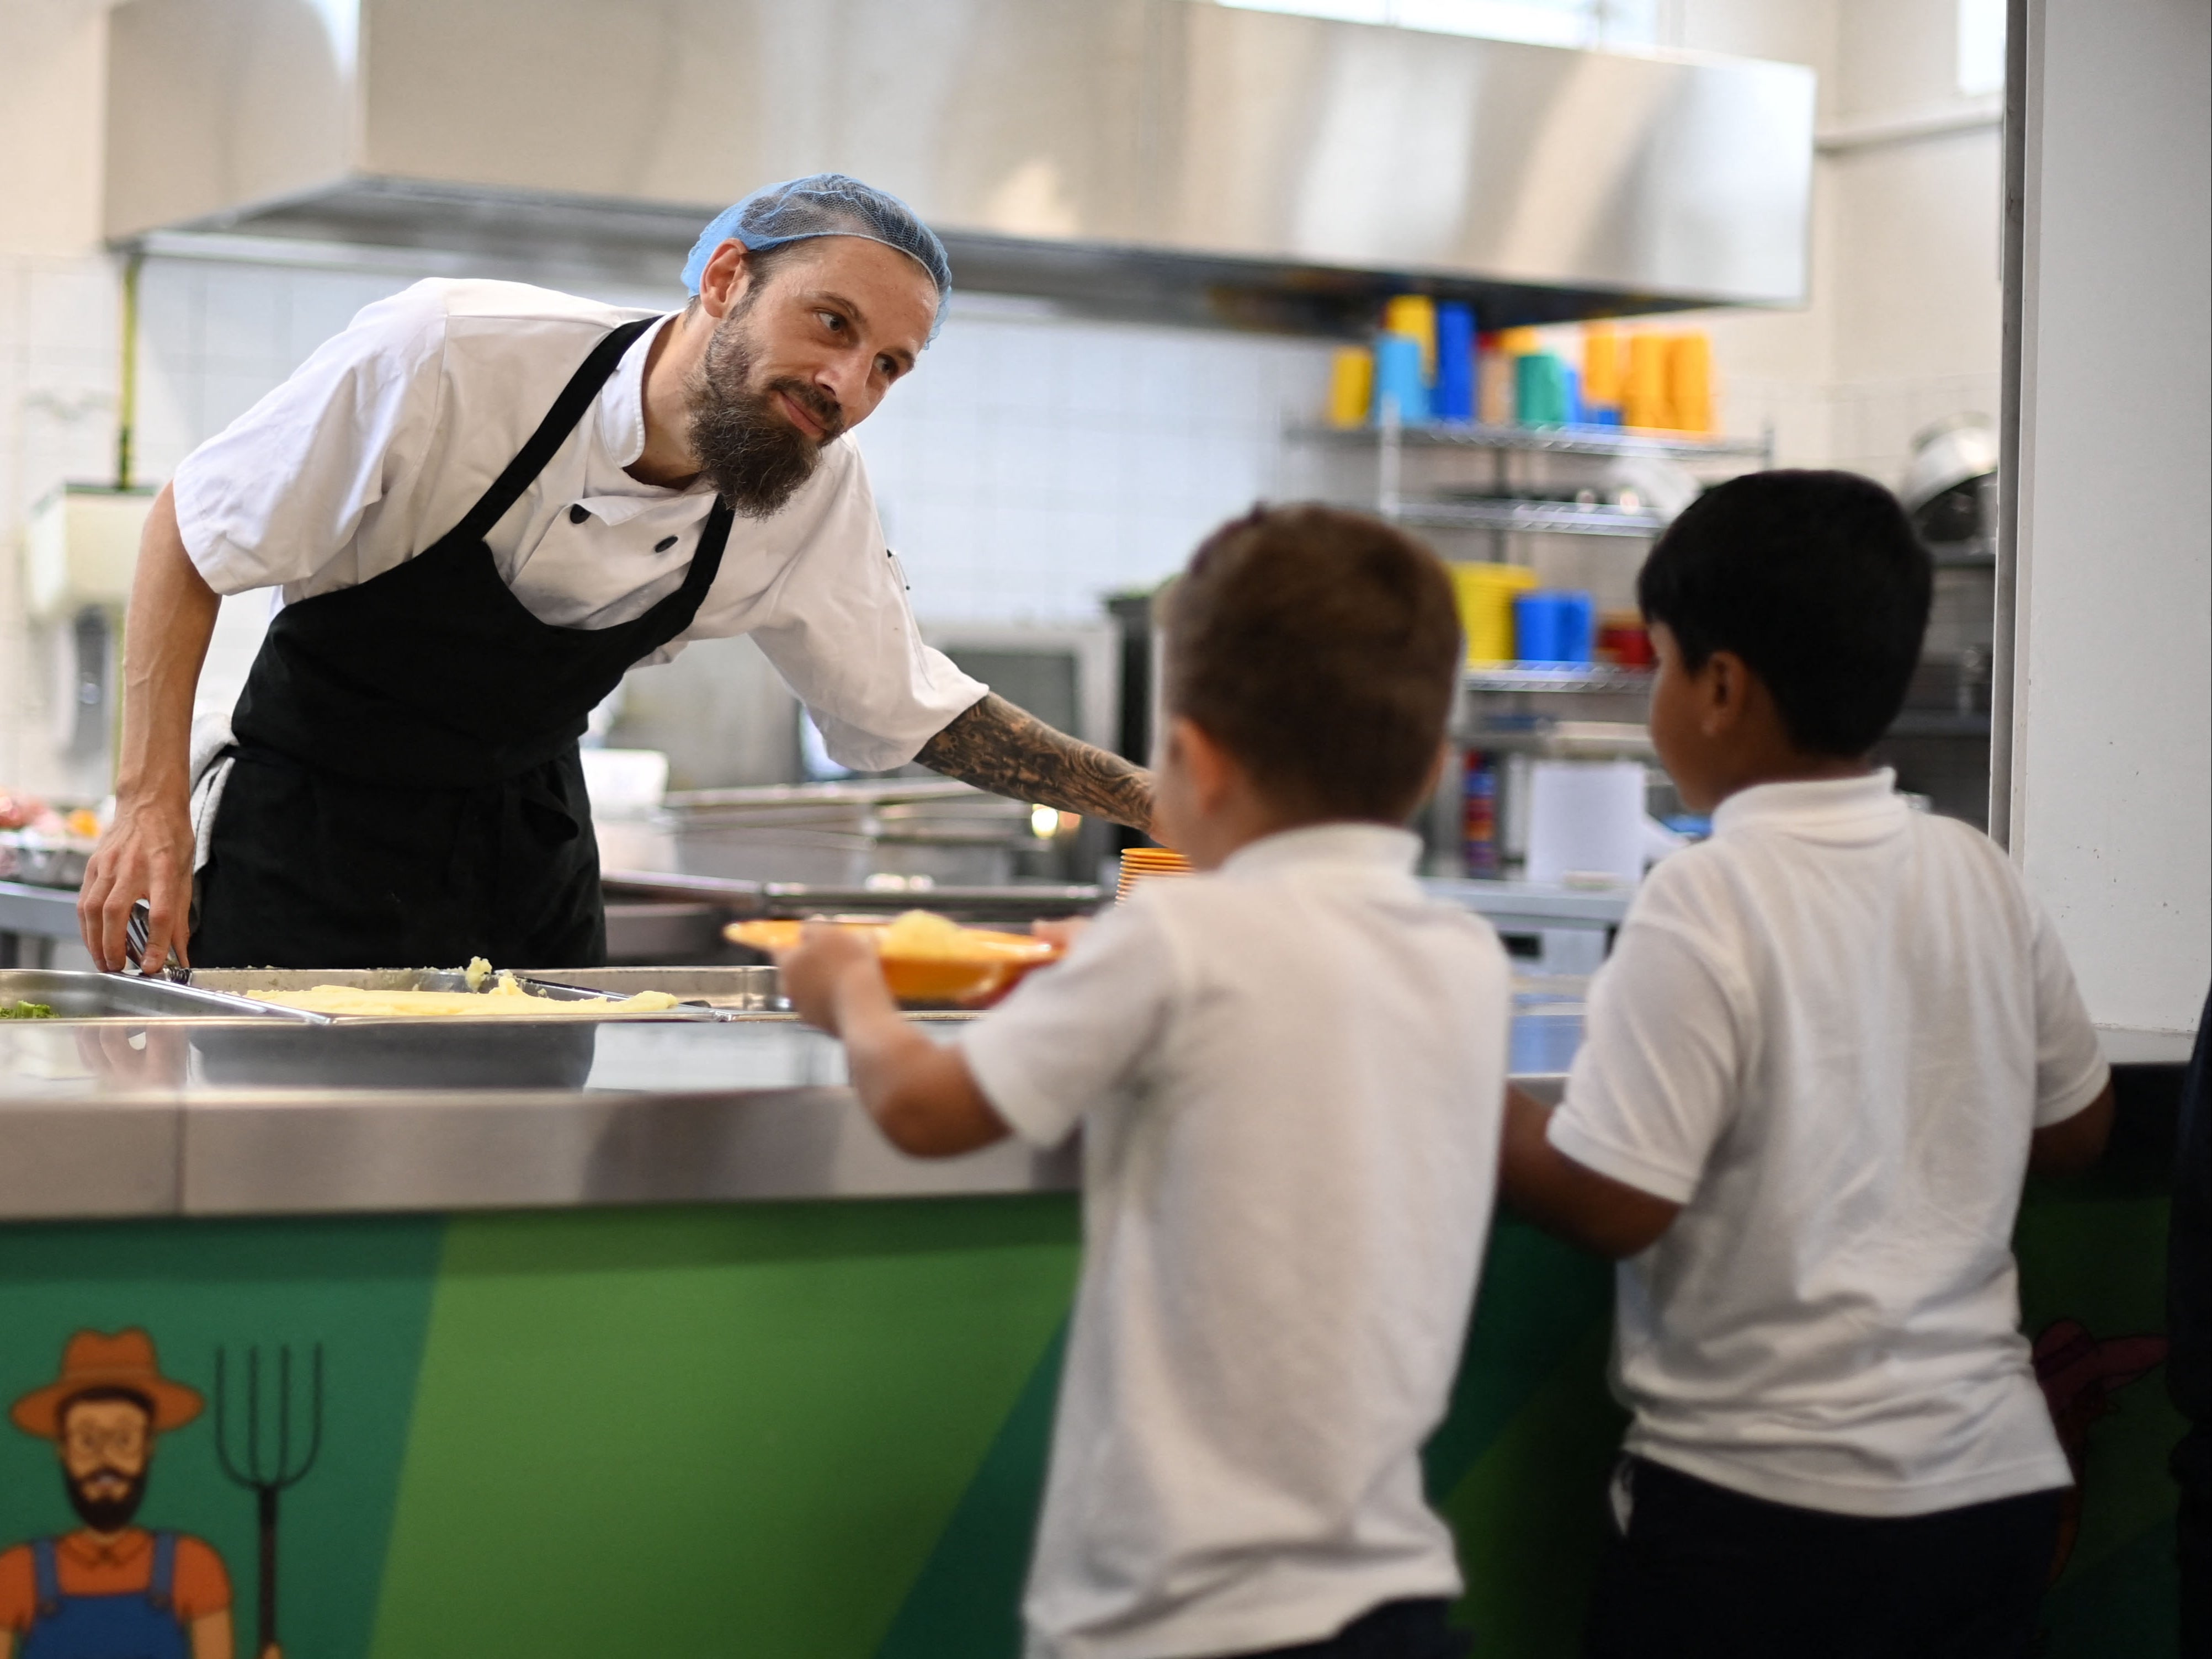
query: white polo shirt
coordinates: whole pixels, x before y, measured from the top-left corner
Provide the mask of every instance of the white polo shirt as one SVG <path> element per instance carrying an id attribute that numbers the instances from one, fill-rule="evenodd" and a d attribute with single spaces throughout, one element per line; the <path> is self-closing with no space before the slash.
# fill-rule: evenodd
<path id="1" fill-rule="evenodd" d="M 1024 1139 L 1050 1146 L 1084 1125 L 1085 1254 L 1059 1404 L 1048 1487 L 1024 1607 L 1033 1656 L 1101 1659 L 1241 1652 L 1320 1639 L 1384 1601 L 1458 1594 L 1451 1534 L 1424 1500 L 1419 1450 L 1443 1413 L 1473 1300 L 1492 1204 L 1509 1017 L 1507 964 L 1486 922 L 1426 899 L 1412 876 L 1417 839 L 1382 825 L 1338 823 L 1282 833 L 1240 849 L 1217 874 L 1148 882 L 1085 934 L 1063 964 L 1034 977 L 961 1039 L 983 1094 Z"/>
<path id="2" fill-rule="evenodd" d="M 185 459 L 173 479 L 179 528 L 193 563 L 218 593 L 279 586 L 289 603 L 368 580 L 422 552 L 456 525 L 522 447 L 590 349 L 612 327 L 645 315 L 523 283 L 430 279 L 367 307 L 279 387 Z M 919 640 L 896 562 L 884 544 L 863 460 L 849 433 L 827 447 L 815 474 L 773 518 L 735 520 L 715 580 L 688 629 L 646 661 L 667 661 L 690 640 L 750 634 L 813 715 L 835 759 L 859 770 L 900 766 L 986 690 Z M 639 483 L 624 471 L 643 451 L 642 376 L 657 326 L 635 341 L 566 441 L 487 538 L 502 577 L 534 617 L 557 626 L 596 629 L 634 619 L 680 586 L 714 495 L 704 480 L 679 490 Z"/>
<path id="3" fill-rule="evenodd" d="M 1721 805 L 1711 841 L 1670 856 L 1646 879 L 1589 994 L 1585 1039 L 1548 1132 L 1553 1146 L 1591 1170 L 1685 1206 L 1656 1244 L 1619 1269 L 1615 1389 L 1634 1413 L 1628 1449 L 1656 1462 L 1759 1498 L 1859 1516 L 1918 1515 L 2070 1483 L 2022 1336 L 2011 1238 L 2033 1133 L 2087 1106 L 2109 1073 L 2056 932 L 2002 852 L 1966 824 L 1910 811 L 1887 770 L 1863 778 L 1754 787 Z"/>

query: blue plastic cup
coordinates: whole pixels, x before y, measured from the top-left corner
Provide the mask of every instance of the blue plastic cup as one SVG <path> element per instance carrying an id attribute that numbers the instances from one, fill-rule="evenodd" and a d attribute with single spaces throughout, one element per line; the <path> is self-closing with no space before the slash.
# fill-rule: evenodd
<path id="1" fill-rule="evenodd" d="M 1473 420 L 1475 403 L 1474 315 L 1468 305 L 1444 301 L 1436 306 L 1437 368 L 1431 412 L 1437 420 L 1464 422 Z"/>
<path id="2" fill-rule="evenodd" d="M 1430 419 L 1428 392 L 1424 374 L 1422 342 L 1409 336 L 1385 333 L 1376 337 L 1374 419 L 1382 422 L 1387 399 L 1395 399 L 1401 423 L 1419 423 Z"/>
<path id="3" fill-rule="evenodd" d="M 1593 660 L 1595 612 L 1593 597 L 1586 592 L 1568 590 L 1536 590 L 1516 596 L 1514 602 L 1516 659 L 1525 664 L 1552 666 L 1585 665 Z"/>

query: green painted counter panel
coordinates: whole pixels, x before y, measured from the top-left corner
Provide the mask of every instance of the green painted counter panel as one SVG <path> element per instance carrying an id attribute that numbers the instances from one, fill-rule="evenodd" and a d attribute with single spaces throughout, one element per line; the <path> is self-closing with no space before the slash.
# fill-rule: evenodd
<path id="1" fill-rule="evenodd" d="M 258 1582 L 255 1499 L 226 1476 L 216 1455 L 216 1356 L 226 1355 L 225 1440 L 235 1462 L 247 1432 L 241 1383 L 248 1349 L 263 1353 L 262 1452 L 275 1458 L 274 1355 L 293 1351 L 291 1461 L 303 1455 L 314 1344 L 323 1346 L 325 1430 L 319 1457 L 280 1501 L 278 1624 L 289 1659 L 463 1659 L 738 1653 L 769 1659 L 1009 1659 L 1018 1650 L 1015 1605 L 1037 1500 L 1079 1242 L 1075 1200 L 1058 1195 L 866 1203 L 832 1202 L 399 1218 L 74 1224 L 0 1228 L 0 1390 L 10 1402 L 56 1380 L 73 1334 L 143 1327 L 166 1375 L 206 1395 L 207 1410 L 159 1440 L 139 1519 L 212 1543 L 234 1578 L 241 1652 L 249 1651 Z M 1610 1272 L 1510 1219 L 1500 1223 L 1450 1413 L 1427 1450 L 1431 1490 L 1456 1529 L 1471 1587 L 1460 1611 L 1486 1656 L 1571 1653 L 1601 1526 L 1600 1488 L 1621 1423 L 1602 1383 Z M 2071 1559 L 2051 1603 L 2051 1655 L 2170 1652 L 2172 1499 L 2161 1459 L 2179 1431 L 2155 1371 L 2123 1378 L 2112 1342 L 2158 1332 L 2164 1202 L 2153 1195 L 2039 1199 L 2024 1215 L 2021 1239 L 2031 1332 L 2077 1320 L 2089 1343 L 2086 1498 Z M 11 1429 L 0 1442 L 0 1544 L 56 1534 L 75 1526 L 52 1444 Z"/>

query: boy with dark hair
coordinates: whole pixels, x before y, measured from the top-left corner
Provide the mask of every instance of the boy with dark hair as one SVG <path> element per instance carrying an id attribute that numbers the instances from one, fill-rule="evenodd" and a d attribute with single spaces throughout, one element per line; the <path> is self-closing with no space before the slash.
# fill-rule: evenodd
<path id="1" fill-rule="evenodd" d="M 1155 786 L 1162 830 L 1201 874 L 1148 883 L 955 1043 L 940 1046 L 898 1018 L 871 951 L 849 934 L 818 928 L 782 965 L 795 1006 L 846 1042 L 855 1088 L 890 1139 L 911 1152 L 949 1155 L 1014 1133 L 1047 1146 L 1084 1127 L 1085 1256 L 1060 1396 L 1047 1495 L 1024 1607 L 1032 1655 L 1066 1659 L 1174 1659 L 1289 1650 L 1310 1659 L 1437 1659 L 1464 1650 L 1443 1615 L 1461 1586 L 1449 1530 L 1425 1503 L 1419 1449 L 1443 1413 L 1475 1287 L 1492 1201 L 1508 1024 L 1506 961 L 1486 923 L 1427 900 L 1411 875 L 1419 842 L 1401 826 L 1435 781 L 1462 653 L 1449 578 L 1434 556 L 1396 529 L 1352 513 L 1305 507 L 1256 511 L 1202 544 L 1164 605 L 1165 722 Z"/>
<path id="2" fill-rule="evenodd" d="M 1901 707 L 1929 610 L 1930 562 L 1887 490 L 1844 472 L 1772 471 L 1723 483 L 1686 509 L 1656 547 L 1638 585 L 1659 659 L 1650 730 L 1686 805 L 1715 816 L 1711 839 L 1667 859 L 1645 882 L 1589 996 L 1586 1037 L 1557 1111 L 1510 1098 L 1500 1183 L 1509 1202 L 1621 1263 L 1616 1311 L 1615 1387 L 1634 1416 L 1611 1492 L 1613 1524 L 1584 1651 L 1643 1659 L 2026 1655 L 2070 1477 L 2021 1340 L 2010 1235 L 2025 1172 L 2081 1166 L 2100 1152 L 2112 1110 L 2108 1069 L 2054 930 L 2001 851 L 1966 825 L 1912 811 L 1866 757 Z"/>

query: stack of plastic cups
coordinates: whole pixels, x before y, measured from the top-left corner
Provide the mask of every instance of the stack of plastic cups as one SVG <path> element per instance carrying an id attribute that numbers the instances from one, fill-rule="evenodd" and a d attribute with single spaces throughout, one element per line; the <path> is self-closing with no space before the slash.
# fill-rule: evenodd
<path id="1" fill-rule="evenodd" d="M 1593 662 L 1595 611 L 1592 596 L 1584 591 L 1541 590 L 1521 594 L 1513 600 L 1517 659 L 1526 664 L 1542 666 L 1584 666 Z"/>
<path id="2" fill-rule="evenodd" d="M 1450 568 L 1470 666 L 1487 666 L 1515 660 L 1516 643 L 1513 607 L 1515 597 L 1537 586 L 1536 574 L 1528 567 L 1483 562 L 1454 563 Z"/>
<path id="3" fill-rule="evenodd" d="M 1435 302 L 1425 295 L 1402 295 L 1393 297 L 1386 303 L 1382 331 L 1387 335 L 1401 335 L 1419 342 L 1422 349 L 1421 373 L 1425 386 L 1435 383 L 1437 362 L 1437 318 Z"/>
<path id="4" fill-rule="evenodd" d="M 1672 337 L 1668 343 L 1667 380 L 1672 426 L 1687 433 L 1705 434 L 1715 430 L 1710 339 L 1704 333 L 1689 333 Z"/>
<path id="5" fill-rule="evenodd" d="M 1191 874 L 1193 867 L 1183 856 L 1168 848 L 1154 847 L 1136 847 L 1125 849 L 1121 856 L 1115 902 L 1126 902 L 1133 888 L 1142 880 L 1162 878 Z"/>
<path id="6" fill-rule="evenodd" d="M 1571 393 L 1565 364 L 1549 351 L 1538 351 L 1517 357 L 1516 363 L 1516 418 L 1519 424 L 1528 426 L 1565 425 L 1571 420 Z"/>
<path id="7" fill-rule="evenodd" d="M 1627 369 L 1622 388 L 1622 421 L 1626 427 L 1663 430 L 1674 426 L 1674 421 L 1668 393 L 1667 368 L 1668 341 L 1656 333 L 1638 332 L 1629 336 Z"/>
<path id="8" fill-rule="evenodd" d="M 1587 423 L 1608 427 L 1620 427 L 1623 379 L 1622 337 L 1618 329 L 1604 325 L 1591 325 L 1584 332 L 1582 395 L 1583 417 Z"/>
<path id="9" fill-rule="evenodd" d="M 1475 394 L 1474 315 L 1468 305 L 1444 301 L 1435 306 L 1436 366 L 1431 415 L 1439 421 L 1466 422 L 1474 419 Z"/>
<path id="10" fill-rule="evenodd" d="M 1427 386 L 1422 370 L 1421 341 L 1408 336 L 1386 332 L 1378 337 L 1376 343 L 1373 418 L 1379 424 L 1392 414 L 1400 423 L 1425 422 L 1430 416 Z"/>
<path id="11" fill-rule="evenodd" d="M 1502 343 L 1505 337 L 1502 334 L 1483 337 L 1477 352 L 1476 419 L 1485 425 L 1504 426 L 1511 424 L 1514 417 L 1514 360 Z"/>
<path id="12" fill-rule="evenodd" d="M 1341 429 L 1364 426 L 1373 404 L 1374 358 L 1371 350 L 1359 346 L 1339 349 L 1333 357 L 1328 404 L 1328 423 Z"/>

